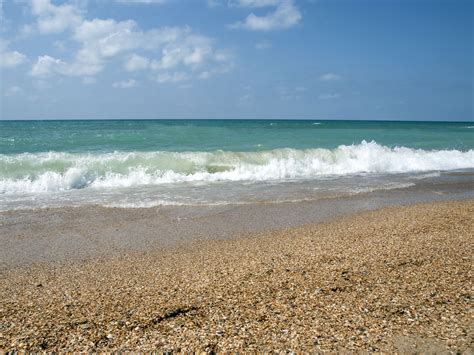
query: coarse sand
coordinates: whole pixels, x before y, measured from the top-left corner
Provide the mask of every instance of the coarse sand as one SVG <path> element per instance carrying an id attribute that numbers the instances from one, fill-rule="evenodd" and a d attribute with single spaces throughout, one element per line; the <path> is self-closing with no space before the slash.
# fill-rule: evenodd
<path id="1" fill-rule="evenodd" d="M 474 200 L 386 208 L 339 218 L 323 223 L 243 236 L 231 240 L 198 242 L 159 250 L 126 253 L 120 256 L 69 262 L 39 264 L 0 268 L 0 350 L 63 351 L 157 350 L 162 351 L 314 351 L 335 350 L 421 352 L 472 352 L 472 255 L 474 235 Z"/>

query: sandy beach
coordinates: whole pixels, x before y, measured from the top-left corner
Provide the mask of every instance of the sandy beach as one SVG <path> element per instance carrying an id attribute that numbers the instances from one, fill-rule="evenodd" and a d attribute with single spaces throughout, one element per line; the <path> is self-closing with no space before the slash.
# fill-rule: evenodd
<path id="1" fill-rule="evenodd" d="M 473 259 L 474 241 L 474 152 L 473 27 L 474 1 L 228 0 L 183 1 L 167 0 L 0 0 L 0 303 L 0 354 L 33 353 L 61 354 L 134 353 L 316 353 L 447 354 L 474 355 Z"/>
<path id="2" fill-rule="evenodd" d="M 226 240 L 203 240 L 145 251 L 141 250 L 86 258 L 17 265 L 2 265 L 0 277 L 0 349 L 40 351 L 169 350 L 179 351 L 198 350 L 210 351 L 259 350 L 299 351 L 344 350 L 420 352 L 472 352 L 472 253 L 474 230 L 474 199 L 456 202 L 441 202 L 399 207 L 390 207 L 338 217 L 321 223 L 247 234 Z"/>

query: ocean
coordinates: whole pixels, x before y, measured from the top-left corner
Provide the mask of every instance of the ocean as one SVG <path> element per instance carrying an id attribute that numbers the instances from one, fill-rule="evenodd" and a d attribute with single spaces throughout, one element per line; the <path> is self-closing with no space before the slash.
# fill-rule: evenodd
<path id="1" fill-rule="evenodd" d="M 294 120 L 65 120 L 61 121 L 0 121 L 0 211 L 50 207 L 92 205 L 139 208 L 172 205 L 187 205 L 191 206 L 306 201 L 368 193 L 380 190 L 401 189 L 434 180 L 448 182 L 458 178 L 472 183 L 474 168 L 474 123 L 354 121 Z"/>

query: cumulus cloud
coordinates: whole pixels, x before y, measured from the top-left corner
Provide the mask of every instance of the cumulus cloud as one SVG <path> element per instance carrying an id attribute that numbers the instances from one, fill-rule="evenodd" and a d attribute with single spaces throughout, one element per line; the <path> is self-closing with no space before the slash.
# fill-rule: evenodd
<path id="1" fill-rule="evenodd" d="M 94 76 L 103 69 L 103 63 L 94 61 L 92 58 L 83 58 L 79 57 L 79 60 L 73 63 L 69 64 L 62 60 L 48 55 L 42 55 L 44 56 L 39 56 L 36 62 L 33 66 L 30 72 L 30 75 L 41 78 L 46 78 L 55 75 L 55 74 L 69 76 Z"/>
<path id="2" fill-rule="evenodd" d="M 341 76 L 337 74 L 333 73 L 326 73 L 320 76 L 320 80 L 325 81 L 333 81 L 340 80 L 341 78 Z"/>
<path id="3" fill-rule="evenodd" d="M 0 52 L 0 67 L 9 68 L 17 66 L 25 62 L 26 58 L 27 57 L 23 54 L 17 51 L 6 51 L 4 52 Z"/>
<path id="4" fill-rule="evenodd" d="M 216 54 L 213 49 L 211 40 L 207 37 L 191 34 L 182 38 L 182 40 L 170 43 L 163 48 L 161 60 L 152 62 L 152 67 L 155 69 L 167 69 L 174 68 L 180 65 L 195 69 L 202 65 L 207 60 L 216 59 Z"/>
<path id="5" fill-rule="evenodd" d="M 82 22 L 82 14 L 78 6 L 75 6 L 71 4 L 66 4 L 56 5 L 52 4 L 50 0 L 31 0 L 31 10 L 33 15 L 37 16 L 37 26 L 40 33 L 59 33 L 64 31 L 69 28 L 73 28 Z"/>
<path id="6" fill-rule="evenodd" d="M 17 51 L 12 51 L 8 49 L 8 44 L 7 42 L 0 39 L 0 68 L 12 68 L 17 66 L 25 62 L 27 57 L 23 54 Z"/>
<path id="7" fill-rule="evenodd" d="M 123 89 L 132 88 L 138 86 L 138 82 L 137 81 L 133 79 L 128 79 L 130 80 L 115 82 L 111 85 L 115 88 L 118 88 Z"/>
<path id="8" fill-rule="evenodd" d="M 100 19 L 94 19 L 90 21 L 83 21 L 75 30 L 73 38 L 78 42 L 82 43 L 83 46 L 78 54 L 84 57 L 97 59 L 100 57 L 107 58 L 135 48 L 140 45 L 136 41 L 140 35 L 136 31 L 136 22 L 131 20 L 117 22 L 111 19 L 104 20 Z"/>
<path id="9" fill-rule="evenodd" d="M 60 60 L 47 55 L 39 56 L 36 63 L 34 64 L 30 73 L 32 76 L 41 77 L 47 77 L 52 75 L 56 73 L 62 74 L 67 71 L 67 67 L 66 63 Z"/>
<path id="10" fill-rule="evenodd" d="M 147 58 L 136 54 L 132 54 L 127 60 L 125 64 L 125 69 L 128 71 L 134 71 L 147 69 L 149 66 L 150 60 Z"/>
<path id="11" fill-rule="evenodd" d="M 230 28 L 238 29 L 238 28 L 256 31 L 268 31 L 286 29 L 294 26 L 299 23 L 302 17 L 301 13 L 292 0 L 239 0 L 239 6 L 256 7 L 276 6 L 275 10 L 270 12 L 263 16 L 258 16 L 253 13 L 249 14 L 244 21 L 240 21 L 230 25 Z"/>
<path id="12" fill-rule="evenodd" d="M 163 74 L 181 71 L 185 71 L 187 76 L 200 76 L 204 70 L 214 73 L 225 72 L 232 64 L 232 59 L 229 54 L 214 48 L 213 40 L 205 36 L 195 33 L 190 27 L 164 27 L 156 28 L 145 31 L 141 30 L 136 22 L 132 20 L 118 21 L 111 19 L 100 19 L 96 18 L 91 20 L 82 19 L 79 23 L 73 22 L 71 39 L 79 44 L 79 48 L 75 54 L 72 61 L 67 62 L 63 60 L 46 55 L 40 56 L 31 71 L 31 75 L 39 77 L 46 77 L 56 74 L 70 76 L 86 76 L 91 77 L 101 72 L 109 61 L 117 57 L 123 58 L 125 70 L 130 71 L 142 70 L 146 69 Z M 37 9 L 35 13 L 39 14 L 55 6 L 47 0 L 34 0 L 38 3 L 43 4 L 46 10 Z M 135 52 L 151 52 L 149 57 L 139 55 Z"/>

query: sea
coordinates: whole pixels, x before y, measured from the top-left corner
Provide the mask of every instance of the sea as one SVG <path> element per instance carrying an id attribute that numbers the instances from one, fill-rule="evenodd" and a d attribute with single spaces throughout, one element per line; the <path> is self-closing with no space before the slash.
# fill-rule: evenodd
<path id="1" fill-rule="evenodd" d="M 0 121 L 0 211 L 73 206 L 96 205 L 119 208 L 148 208 L 158 206 L 199 206 L 310 201 L 369 193 L 375 191 L 404 189 L 431 181 L 472 183 L 474 178 L 474 122 L 406 122 L 368 121 L 289 120 L 33 120 L 29 121 Z"/>

